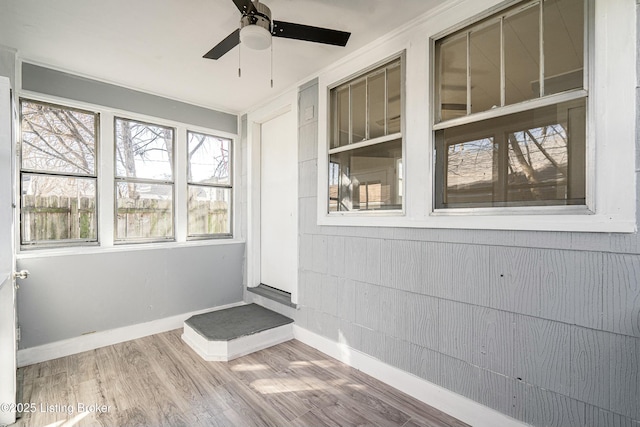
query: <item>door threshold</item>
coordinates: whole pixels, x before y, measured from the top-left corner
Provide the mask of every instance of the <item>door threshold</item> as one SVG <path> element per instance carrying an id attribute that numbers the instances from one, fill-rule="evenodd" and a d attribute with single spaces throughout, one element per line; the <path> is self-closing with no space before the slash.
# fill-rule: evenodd
<path id="1" fill-rule="evenodd" d="M 261 284 L 256 287 L 247 287 L 247 291 L 251 292 L 282 304 L 290 307 L 297 308 L 297 305 L 291 301 L 291 294 L 287 292 L 280 290 L 264 284 Z"/>

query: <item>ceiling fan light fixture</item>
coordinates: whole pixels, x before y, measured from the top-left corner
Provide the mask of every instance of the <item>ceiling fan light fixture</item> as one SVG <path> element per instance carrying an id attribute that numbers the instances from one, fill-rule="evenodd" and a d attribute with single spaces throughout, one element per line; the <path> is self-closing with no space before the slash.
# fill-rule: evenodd
<path id="1" fill-rule="evenodd" d="M 235 30 L 202 57 L 217 60 L 239 44 L 245 44 L 248 48 L 258 50 L 266 49 L 272 46 L 272 37 L 299 40 L 345 47 L 352 33 L 343 31 L 289 22 L 272 20 L 270 9 L 259 0 L 232 0 L 242 15 L 240 21 L 239 28 Z"/>
<path id="2" fill-rule="evenodd" d="M 259 25 L 248 25 L 241 28 L 240 33 L 240 39 L 241 43 L 251 49 L 258 50 L 263 50 L 268 48 L 271 44 L 271 34 L 268 30 L 263 27 Z"/>

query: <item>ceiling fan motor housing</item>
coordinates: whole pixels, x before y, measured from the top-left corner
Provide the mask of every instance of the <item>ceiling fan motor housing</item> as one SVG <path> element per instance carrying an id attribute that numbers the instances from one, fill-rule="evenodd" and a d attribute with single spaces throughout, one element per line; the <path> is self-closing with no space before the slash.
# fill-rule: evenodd
<path id="1" fill-rule="evenodd" d="M 247 14 L 243 14 L 240 23 L 240 27 L 241 29 L 249 25 L 256 25 L 261 27 L 265 29 L 271 34 L 271 12 L 269 8 L 265 5 L 257 1 L 252 4 L 255 6 L 255 12 L 251 12 Z"/>

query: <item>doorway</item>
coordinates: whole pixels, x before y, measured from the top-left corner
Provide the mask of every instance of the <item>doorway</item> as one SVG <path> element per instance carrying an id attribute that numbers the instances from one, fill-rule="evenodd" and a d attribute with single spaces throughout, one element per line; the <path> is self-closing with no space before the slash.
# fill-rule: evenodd
<path id="1" fill-rule="evenodd" d="M 260 283 L 291 294 L 295 291 L 297 280 L 297 266 L 298 196 L 297 129 L 293 111 L 290 110 L 265 122 L 261 126 L 260 209 Z"/>

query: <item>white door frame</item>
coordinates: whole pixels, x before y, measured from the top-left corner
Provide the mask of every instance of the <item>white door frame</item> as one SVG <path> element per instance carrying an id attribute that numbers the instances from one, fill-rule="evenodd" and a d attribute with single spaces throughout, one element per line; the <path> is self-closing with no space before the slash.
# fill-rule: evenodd
<path id="1" fill-rule="evenodd" d="M 8 240 L 0 242 L 3 247 L 0 254 L 3 258 L 0 267 L 0 404 L 9 405 L 0 411 L 0 425 L 11 424 L 15 422 L 16 410 L 12 405 L 16 403 L 16 374 L 17 370 L 16 351 L 16 293 L 14 273 L 15 267 L 15 242 L 14 227 L 15 215 L 13 206 L 15 206 L 15 163 L 15 156 L 13 136 L 14 127 L 18 123 L 13 123 L 13 112 L 10 101 L 10 84 L 8 78 L 0 76 L 0 185 L 1 221 L 0 225 L 3 229 L 2 238 Z M 8 235 L 5 234 L 6 229 L 10 229 Z M 9 254 L 6 245 L 10 246 Z M 10 258 L 7 263 L 5 257 Z"/>
<path id="2" fill-rule="evenodd" d="M 291 112 L 293 114 L 296 125 L 296 136 L 297 134 L 298 112 L 298 92 L 296 88 L 285 93 L 264 106 L 252 111 L 247 114 L 247 160 L 248 164 L 247 207 L 247 287 L 255 287 L 260 284 L 261 212 L 261 196 L 260 192 L 261 186 L 261 125 L 266 122 L 280 115 Z M 291 299 L 293 303 L 297 303 L 298 295 L 298 281 L 296 276 L 295 285 L 291 293 Z M 297 164 L 298 153 L 295 156 Z M 296 181 L 296 195 L 298 194 Z"/>

